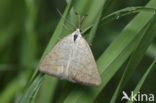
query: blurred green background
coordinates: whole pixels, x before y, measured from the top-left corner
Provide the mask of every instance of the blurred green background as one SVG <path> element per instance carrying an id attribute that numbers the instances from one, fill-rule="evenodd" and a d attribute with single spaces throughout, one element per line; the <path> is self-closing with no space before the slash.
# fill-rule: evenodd
<path id="1" fill-rule="evenodd" d="M 28 88 L 34 83 L 30 81 L 36 69 L 42 56 L 45 49 L 49 47 L 48 44 L 52 35 L 56 29 L 57 25 L 60 21 L 61 17 L 57 11 L 58 9 L 63 13 L 68 3 L 64 0 L 0 0 L 0 103 L 18 103 L 28 91 Z M 71 7 L 82 15 L 90 13 L 84 22 L 88 24 L 96 23 L 99 25 L 94 30 L 96 31 L 91 33 L 94 34 L 92 41 L 86 38 L 92 29 L 86 33 L 85 37 L 89 43 L 93 52 L 95 59 L 98 60 L 103 53 L 109 46 L 117 37 L 120 33 L 132 20 L 139 13 L 134 13 L 130 11 L 130 15 L 121 16 L 120 18 L 120 14 L 113 18 L 108 21 L 106 20 L 102 20 L 102 18 L 109 14 L 113 13 L 115 11 L 128 7 L 142 6 L 143 7 L 150 2 L 154 2 L 154 0 L 96 0 L 98 1 L 90 0 L 91 1 L 85 0 L 73 0 Z M 66 98 L 69 93 L 75 88 L 88 88 L 82 86 L 78 84 L 74 84 L 63 80 L 57 80 L 53 77 L 50 77 L 46 75 L 46 76 L 39 87 L 33 94 L 34 97 L 30 97 L 32 102 L 37 103 L 62 103 Z M 144 56 L 141 60 L 135 71 L 131 76 L 130 80 L 126 83 L 129 83 L 122 89 L 129 93 L 134 89 L 152 62 L 152 61 L 156 59 L 156 39 L 152 38 L 154 39 L 146 51 Z M 112 97 L 126 67 L 128 63 L 130 57 L 127 59 L 125 59 L 119 70 L 112 77 L 105 87 L 101 89 L 98 96 L 92 101 L 98 103 L 109 103 Z M 156 75 L 155 77 L 156 71 L 153 71 L 148 77 L 141 89 L 142 93 L 152 93 L 156 95 Z M 94 15 L 95 11 L 89 11 L 88 9 L 92 10 L 96 10 L 101 2 L 103 5 L 96 13 L 101 12 L 99 22 L 98 24 L 95 19 L 99 17 L 95 13 Z M 62 36 L 58 36 L 57 41 L 69 33 L 66 29 L 63 29 L 64 34 Z M 122 94 L 121 92 L 117 98 L 116 103 L 120 103 L 121 101 Z M 146 21 L 146 14 L 145 17 L 139 18 Z M 153 3 L 152 8 L 156 7 L 156 3 Z M 92 3 L 98 4 L 95 6 L 90 6 Z M 71 19 L 70 14 L 68 14 L 67 19 Z M 74 18 L 74 23 L 76 23 L 76 18 Z M 152 33 L 156 33 L 155 29 Z M 115 48 L 113 51 L 119 49 Z M 146 22 L 150 24 L 150 21 Z M 113 55 L 111 53 L 108 55 Z M 125 53 L 123 52 L 121 55 Z M 137 22 L 136 27 L 137 29 Z"/>

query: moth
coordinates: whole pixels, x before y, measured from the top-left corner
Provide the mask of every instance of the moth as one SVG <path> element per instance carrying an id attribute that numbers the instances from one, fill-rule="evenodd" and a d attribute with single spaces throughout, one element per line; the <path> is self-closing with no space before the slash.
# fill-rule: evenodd
<path id="1" fill-rule="evenodd" d="M 77 82 L 86 85 L 92 86 L 96 86 L 96 87 L 100 86 L 101 82 L 100 74 L 99 74 L 97 66 L 91 50 L 88 44 L 84 38 L 82 36 L 80 30 L 80 25 L 74 32 L 68 35 L 58 42 L 47 54 L 40 63 L 39 70 L 40 71 L 49 75 L 55 76 L 60 78 L 63 79 L 68 80 L 72 82 Z"/>

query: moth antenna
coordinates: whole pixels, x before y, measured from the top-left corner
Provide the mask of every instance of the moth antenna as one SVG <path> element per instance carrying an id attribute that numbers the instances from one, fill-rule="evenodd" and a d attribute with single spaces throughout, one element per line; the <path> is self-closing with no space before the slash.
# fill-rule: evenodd
<path id="1" fill-rule="evenodd" d="M 81 29 L 81 17 L 78 12 L 75 11 L 75 15 L 79 16 L 78 17 L 78 28 Z"/>
<path id="2" fill-rule="evenodd" d="M 79 14 L 78 17 L 78 28 L 81 29 L 81 18 Z"/>
<path id="3" fill-rule="evenodd" d="M 82 17 L 80 21 L 80 23 L 81 25 L 84 20 L 88 15 L 86 14 L 83 16 Z"/>
<path id="4" fill-rule="evenodd" d="M 74 29 L 77 27 L 62 15 L 62 14 L 57 8 L 57 11 L 62 18 L 63 16 L 63 19 L 69 24 L 73 26 L 71 27 L 76 27 Z"/>
<path id="5" fill-rule="evenodd" d="M 81 29 L 81 25 L 84 20 L 88 15 L 89 14 L 84 14 L 86 15 L 82 16 L 82 19 L 79 13 L 78 12 L 74 12 L 76 13 L 74 14 L 78 16 L 78 28 Z"/>

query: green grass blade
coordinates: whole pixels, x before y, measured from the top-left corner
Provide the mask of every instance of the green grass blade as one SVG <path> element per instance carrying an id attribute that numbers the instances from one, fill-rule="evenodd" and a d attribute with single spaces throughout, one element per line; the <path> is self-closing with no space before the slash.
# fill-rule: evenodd
<path id="1" fill-rule="evenodd" d="M 155 8 L 145 7 L 129 7 L 119 10 L 116 11 L 104 17 L 102 17 L 101 21 L 107 21 L 115 19 L 118 19 L 122 17 L 123 16 L 125 16 L 133 13 L 146 12 L 150 12 L 155 13 L 156 11 L 156 9 Z"/>
<path id="2" fill-rule="evenodd" d="M 97 18 L 95 24 L 94 23 L 93 27 L 90 32 L 87 36 L 86 40 L 88 43 L 88 45 L 89 43 L 90 45 L 93 40 L 98 26 L 101 15 L 101 12 L 99 12 L 99 15 L 98 13 Z M 101 11 L 102 11 L 102 10 L 101 9 Z"/>
<path id="3" fill-rule="evenodd" d="M 43 77 L 42 78 L 43 74 L 42 76 L 41 74 L 37 76 L 33 82 L 24 95 L 20 101 L 20 103 L 30 103 L 34 94 L 36 93 L 36 89 L 37 91 L 40 86 L 40 83 Z"/>
<path id="4" fill-rule="evenodd" d="M 115 41 L 112 42 L 112 43 L 102 55 L 98 60 L 97 63 L 99 70 L 101 74 L 102 80 L 102 84 L 100 88 L 83 88 L 75 90 L 72 91 L 65 100 L 64 102 L 67 103 L 90 103 L 94 101 L 96 97 L 105 86 L 108 82 L 113 76 L 120 67 L 126 60 L 128 57 L 136 47 L 136 44 L 141 37 L 143 35 L 139 35 L 139 33 L 142 29 L 149 21 L 152 17 L 153 13 L 145 12 L 143 12 L 136 16 L 123 30 L 120 34 Z M 147 5 L 149 7 L 154 7 L 156 6 L 156 2 L 155 0 L 151 0 Z"/>
<path id="5" fill-rule="evenodd" d="M 145 52 L 153 40 L 156 35 L 154 32 L 153 34 L 153 32 L 156 27 L 156 19 L 151 18 L 153 19 L 147 24 L 150 24 L 146 26 L 147 29 L 142 28 L 144 29 L 142 30 L 146 30 L 143 37 L 140 42 L 138 46 L 137 47 L 137 48 L 132 55 L 130 59 L 126 68 L 125 69 L 124 74 L 123 74 L 121 79 L 118 85 L 116 90 L 115 91 L 111 100 L 110 103 L 114 103 L 116 100 L 118 96 L 118 95 L 124 87 L 125 85 L 128 81 L 132 75 L 135 70 L 142 59 L 145 53 Z"/>
<path id="6" fill-rule="evenodd" d="M 153 62 L 147 70 L 137 85 L 134 91 L 132 92 L 135 94 L 137 94 L 141 88 L 143 84 L 147 78 L 147 77 L 152 71 L 156 69 L 156 60 L 153 61 Z M 127 101 L 127 103 L 134 103 L 134 101 Z"/>
<path id="7" fill-rule="evenodd" d="M 42 84 L 41 88 L 40 88 L 35 101 L 37 101 L 34 103 L 50 103 L 51 101 L 52 99 L 53 101 L 53 95 L 55 94 L 55 90 L 57 85 L 57 80 L 49 76 L 45 76 L 42 82 Z M 52 84 L 54 85 L 51 85 Z"/>

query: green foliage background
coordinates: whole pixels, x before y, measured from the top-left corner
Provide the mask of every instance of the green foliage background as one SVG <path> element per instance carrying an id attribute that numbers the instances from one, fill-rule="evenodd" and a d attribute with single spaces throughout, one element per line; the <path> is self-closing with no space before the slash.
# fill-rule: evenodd
<path id="1" fill-rule="evenodd" d="M 12 0 L 1 0 L 0 3 L 0 103 L 110 103 L 120 103 L 123 89 L 129 95 L 131 91 L 151 94 L 156 94 L 156 81 L 155 77 L 156 71 L 156 28 L 156 0 L 66 0 Z M 102 85 L 98 88 L 85 86 L 52 77 L 38 72 L 38 66 L 40 62 L 46 54 L 59 40 L 73 31 L 74 30 L 69 31 L 64 28 L 63 24 L 70 29 L 73 28 L 65 22 L 63 18 L 58 14 L 57 9 L 61 11 L 65 17 L 73 23 L 77 25 L 77 17 L 74 13 L 75 11 L 82 15 L 88 14 L 82 25 L 82 31 L 88 30 L 84 34 L 85 38 L 90 45 L 97 63 L 102 80 Z M 89 28 L 85 28 L 87 24 Z M 128 102 L 127 100 L 122 102 Z"/>

